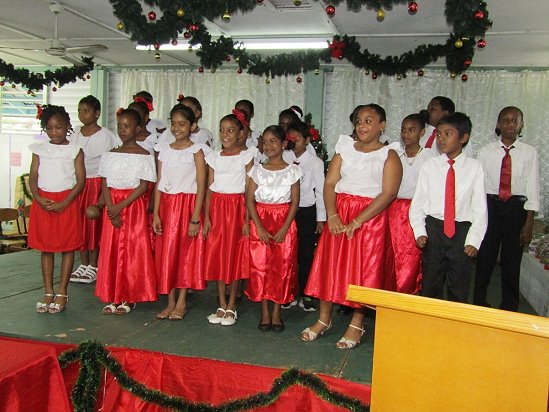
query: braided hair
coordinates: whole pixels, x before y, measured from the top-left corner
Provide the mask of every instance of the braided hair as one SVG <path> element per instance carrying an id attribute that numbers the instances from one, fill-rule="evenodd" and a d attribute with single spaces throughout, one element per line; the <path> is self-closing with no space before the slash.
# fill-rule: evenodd
<path id="1" fill-rule="evenodd" d="M 42 130 L 45 131 L 47 125 L 49 121 L 53 116 L 58 115 L 66 122 L 69 127 L 69 130 L 72 131 L 72 127 L 69 115 L 66 110 L 63 106 L 49 105 L 43 105 L 42 108 L 42 112 L 40 118 L 40 125 Z"/>

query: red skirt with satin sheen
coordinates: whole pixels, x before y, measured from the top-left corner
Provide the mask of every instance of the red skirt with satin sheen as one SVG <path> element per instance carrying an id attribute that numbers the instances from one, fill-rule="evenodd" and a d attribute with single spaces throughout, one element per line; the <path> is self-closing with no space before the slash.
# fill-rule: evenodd
<path id="1" fill-rule="evenodd" d="M 411 201 L 410 199 L 395 199 L 389 208 L 389 217 L 392 245 L 395 257 L 396 291 L 401 293 L 414 294 L 419 293 L 421 282 L 421 251 L 416 245 L 414 234 L 409 221 L 409 212 Z"/>
<path id="2" fill-rule="evenodd" d="M 249 276 L 246 293 L 250 300 L 257 302 L 264 300 L 268 300 L 281 304 L 293 301 L 298 292 L 297 265 L 297 228 L 293 220 L 283 243 L 276 243 L 271 240 L 269 243 L 264 243 L 259 240 L 256 225 L 251 222 L 249 242 L 241 242 L 241 245 L 249 244 Z M 270 204 L 256 203 L 257 212 L 264 227 L 272 236 L 283 226 L 291 206 L 287 203 L 283 204 Z"/>
<path id="3" fill-rule="evenodd" d="M 245 217 L 245 199 L 243 194 L 228 194 L 212 192 L 210 202 L 210 213 L 211 229 L 207 237 L 205 247 L 205 279 L 209 281 L 223 281 L 226 285 L 243 278 L 243 272 L 237 269 L 237 261 L 239 244 L 242 238 L 242 228 Z"/>
<path id="4" fill-rule="evenodd" d="M 65 252 L 79 250 L 82 244 L 82 222 L 78 202 L 75 198 L 62 212 L 45 211 L 36 201 L 32 203 L 30 213 L 28 233 L 28 244 L 30 248 L 45 252 Z M 65 199 L 69 194 L 70 190 L 59 192 L 47 192 L 39 189 L 39 195 L 44 198 L 59 202 Z"/>
<path id="5" fill-rule="evenodd" d="M 102 218 L 102 213 L 98 219 L 87 219 L 86 212 L 87 207 L 97 204 L 101 195 L 102 187 L 102 177 L 95 177 L 93 178 L 86 178 L 85 187 L 78 197 L 83 226 L 83 244 L 80 250 L 85 251 L 94 250 L 98 248 L 101 236 Z"/>
<path id="6" fill-rule="evenodd" d="M 196 194 L 181 193 L 177 194 L 169 194 L 161 192 L 159 214 L 162 225 L 162 235 L 155 235 L 155 263 L 157 278 L 157 290 L 159 294 L 168 294 L 175 288 L 191 288 L 197 290 L 205 289 L 206 285 L 204 278 L 204 240 L 202 236 L 202 223 L 199 227 L 199 234 L 195 237 L 188 237 L 188 229 L 195 204 Z"/>
<path id="7" fill-rule="evenodd" d="M 345 300 L 349 284 L 395 291 L 394 257 L 391 244 L 387 210 L 384 210 L 355 231 L 353 237 L 349 240 L 344 234 L 338 235 L 331 235 L 328 224 L 325 225 L 318 244 L 306 288 L 304 294 L 327 301 L 357 308 L 361 306 Z M 336 205 L 337 211 L 343 223 L 348 224 L 363 210 L 371 203 L 373 199 L 350 194 L 338 193 L 336 199 Z"/>
<path id="8" fill-rule="evenodd" d="M 156 275 L 150 241 L 149 219 L 147 213 L 148 204 L 146 196 L 142 195 L 121 211 L 122 227 L 114 228 L 104 209 L 95 295 L 103 302 L 140 302 L 157 300 Z M 112 202 L 116 204 L 127 198 L 134 189 L 118 189 L 110 188 Z"/>

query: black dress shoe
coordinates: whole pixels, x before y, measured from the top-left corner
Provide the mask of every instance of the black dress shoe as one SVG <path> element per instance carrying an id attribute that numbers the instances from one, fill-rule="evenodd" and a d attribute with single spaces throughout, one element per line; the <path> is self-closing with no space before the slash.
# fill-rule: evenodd
<path id="1" fill-rule="evenodd" d="M 283 321 L 281 319 L 281 324 L 272 324 L 271 327 L 273 332 L 282 332 L 285 328 Z"/>
<path id="2" fill-rule="evenodd" d="M 267 332 L 270 331 L 272 326 L 271 323 L 266 324 L 262 324 L 260 320 L 260 323 L 258 325 L 258 329 L 263 332 Z"/>

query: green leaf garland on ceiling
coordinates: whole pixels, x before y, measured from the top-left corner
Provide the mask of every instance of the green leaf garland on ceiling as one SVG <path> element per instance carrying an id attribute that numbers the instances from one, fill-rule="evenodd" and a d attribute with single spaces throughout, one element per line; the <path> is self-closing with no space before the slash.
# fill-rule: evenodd
<path id="1" fill-rule="evenodd" d="M 117 27 L 129 34 L 131 39 L 142 45 L 150 45 L 155 48 L 175 40 L 183 34 L 192 45 L 200 44 L 201 48 L 197 52 L 202 66 L 213 71 L 227 61 L 235 60 L 240 68 L 251 74 L 270 77 L 295 74 L 318 69 L 321 61 L 328 64 L 334 59 L 346 59 L 357 68 L 371 71 L 373 75 L 390 75 L 405 76 L 407 72 L 420 69 L 442 57 L 446 57 L 446 67 L 453 75 L 466 71 L 471 65 L 476 47 L 485 47 L 484 35 L 491 26 L 486 2 L 477 0 L 445 0 L 445 20 L 452 30 L 443 44 L 423 44 L 399 56 L 381 56 L 362 49 L 356 38 L 345 35 L 335 36 L 328 49 L 275 54 L 266 57 L 257 53 L 249 53 L 229 37 L 222 36 L 214 40 L 205 27 L 204 21 L 219 18 L 227 11 L 231 14 L 251 12 L 262 0 L 143 0 L 150 10 L 144 10 L 139 0 L 110 0 L 115 15 L 120 21 Z M 365 12 L 364 8 L 371 10 L 389 10 L 398 5 L 407 5 L 410 12 L 412 3 L 421 8 L 421 0 L 414 2 L 407 0 L 332 0 L 329 5 L 336 7 L 345 2 L 348 12 Z M 155 10 L 160 10 L 161 14 L 157 19 Z"/>

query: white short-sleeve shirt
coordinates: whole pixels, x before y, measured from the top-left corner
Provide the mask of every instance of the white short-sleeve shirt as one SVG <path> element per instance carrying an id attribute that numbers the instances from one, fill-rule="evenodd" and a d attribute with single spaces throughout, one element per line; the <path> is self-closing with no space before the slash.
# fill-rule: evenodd
<path id="1" fill-rule="evenodd" d="M 254 158 L 259 150 L 254 147 L 241 151 L 238 155 L 230 156 L 222 156 L 220 151 L 213 151 L 208 154 L 205 159 L 207 163 L 214 171 L 214 180 L 209 189 L 214 192 L 221 193 L 244 193 L 246 177 L 246 167 Z"/>
<path id="2" fill-rule="evenodd" d="M 72 141 L 65 145 L 59 145 L 48 142 L 36 142 L 29 146 L 30 151 L 38 156 L 40 161 L 38 169 L 38 187 L 43 190 L 49 192 L 60 192 L 71 189 L 76 183 L 75 160 L 81 148 Z"/>

